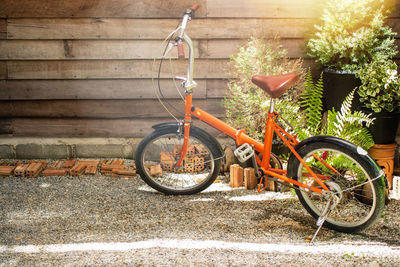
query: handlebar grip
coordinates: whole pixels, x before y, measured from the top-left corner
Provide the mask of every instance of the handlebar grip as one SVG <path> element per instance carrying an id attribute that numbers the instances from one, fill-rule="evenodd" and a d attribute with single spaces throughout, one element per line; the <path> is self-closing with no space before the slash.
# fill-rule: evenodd
<path id="1" fill-rule="evenodd" d="M 191 8 L 191 9 L 193 12 L 197 10 L 200 6 L 199 4 L 194 4 Z"/>
<path id="2" fill-rule="evenodd" d="M 180 41 L 180 44 L 179 42 L 177 46 L 178 50 L 178 59 L 183 59 L 185 58 L 184 49 L 182 44 Z"/>

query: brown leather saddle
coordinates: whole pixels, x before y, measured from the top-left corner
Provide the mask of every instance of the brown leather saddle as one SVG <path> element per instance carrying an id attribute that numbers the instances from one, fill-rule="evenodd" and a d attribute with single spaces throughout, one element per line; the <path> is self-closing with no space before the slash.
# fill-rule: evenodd
<path id="1" fill-rule="evenodd" d="M 273 98 L 278 98 L 281 96 L 298 81 L 298 75 L 295 73 L 288 73 L 288 74 L 269 76 L 257 75 L 253 76 L 252 81 L 253 83 L 263 90 Z"/>

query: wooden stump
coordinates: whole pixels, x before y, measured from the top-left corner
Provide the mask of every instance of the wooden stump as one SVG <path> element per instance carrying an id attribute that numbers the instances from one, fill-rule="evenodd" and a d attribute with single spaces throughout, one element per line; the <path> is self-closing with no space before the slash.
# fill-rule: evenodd
<path id="1" fill-rule="evenodd" d="M 241 168 L 238 164 L 234 164 L 230 166 L 230 186 L 233 188 L 239 187 L 243 185 L 243 181 L 244 171 L 242 167 Z"/>
<path id="2" fill-rule="evenodd" d="M 255 175 L 255 171 L 254 168 L 245 168 L 244 171 L 244 181 L 245 189 L 251 190 L 257 187 L 257 179 Z"/>

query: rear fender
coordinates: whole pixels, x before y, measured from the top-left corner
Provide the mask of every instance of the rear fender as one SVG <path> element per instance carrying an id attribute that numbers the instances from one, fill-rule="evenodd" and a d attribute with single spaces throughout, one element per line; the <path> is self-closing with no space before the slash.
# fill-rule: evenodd
<path id="1" fill-rule="evenodd" d="M 382 180 L 385 186 L 388 187 L 388 183 L 384 173 L 378 165 L 366 151 L 360 147 L 353 144 L 347 141 L 333 136 L 328 136 L 322 135 L 320 136 L 316 136 L 308 138 L 297 144 L 294 148 L 296 152 L 302 148 L 315 142 L 324 142 L 334 144 L 355 154 L 358 154 L 363 162 L 368 166 L 370 166 L 371 171 L 372 171 L 375 178 L 382 176 Z M 297 173 L 295 167 L 298 163 L 298 160 L 294 154 L 292 153 L 289 158 L 288 162 L 287 173 L 288 177 L 296 177 Z"/>

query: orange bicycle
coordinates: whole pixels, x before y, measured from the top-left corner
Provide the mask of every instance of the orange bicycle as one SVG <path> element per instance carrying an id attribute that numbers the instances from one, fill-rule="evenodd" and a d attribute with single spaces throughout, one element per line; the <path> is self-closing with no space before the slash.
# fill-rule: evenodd
<path id="1" fill-rule="evenodd" d="M 271 103 L 267 119 L 264 143 L 259 142 L 246 134 L 245 130 L 238 130 L 192 104 L 192 93 L 197 84 L 193 81 L 194 65 L 194 44 L 185 31 L 187 24 L 193 17 L 198 5 L 185 11 L 182 21 L 168 39 L 169 47 L 177 46 L 179 58 L 184 58 L 183 42 L 187 44 L 189 50 L 188 61 L 188 70 L 186 78 L 182 78 L 185 91 L 185 107 L 183 120 L 178 122 L 164 123 L 153 126 L 154 131 L 143 139 L 136 149 L 135 158 L 137 170 L 143 180 L 151 187 L 163 193 L 173 195 L 198 193 L 211 185 L 219 173 L 224 153 L 220 144 L 214 137 L 202 129 L 191 124 L 193 116 L 233 138 L 238 146 L 234 153 L 241 162 L 252 161 L 259 184 L 259 192 L 269 178 L 293 187 L 302 205 L 317 220 L 318 232 L 322 225 L 335 230 L 345 232 L 356 232 L 367 228 L 380 216 L 384 206 L 384 197 L 385 177 L 383 172 L 365 150 L 344 140 L 330 136 L 315 136 L 300 142 L 275 122 L 279 115 L 274 110 L 274 100 L 297 82 L 297 75 L 293 73 L 275 76 L 267 76 L 255 75 L 252 79 L 254 84 L 271 96 Z M 286 170 L 274 169 L 270 163 L 272 142 L 275 133 L 291 151 Z"/>

